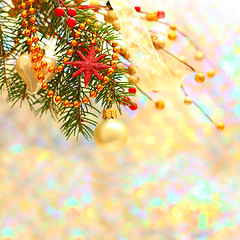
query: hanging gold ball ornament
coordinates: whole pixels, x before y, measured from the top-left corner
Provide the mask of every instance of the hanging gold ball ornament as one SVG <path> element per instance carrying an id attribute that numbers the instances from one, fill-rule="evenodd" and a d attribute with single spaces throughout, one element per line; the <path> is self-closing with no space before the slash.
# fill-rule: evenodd
<path id="1" fill-rule="evenodd" d="M 116 119 L 117 117 L 117 111 L 114 109 L 107 109 L 103 110 L 103 120 L 99 123 L 95 129 L 94 134 L 94 139 L 98 147 L 107 152 L 115 152 L 120 150 L 126 145 L 128 138 L 128 132 L 127 128 L 120 120 Z"/>

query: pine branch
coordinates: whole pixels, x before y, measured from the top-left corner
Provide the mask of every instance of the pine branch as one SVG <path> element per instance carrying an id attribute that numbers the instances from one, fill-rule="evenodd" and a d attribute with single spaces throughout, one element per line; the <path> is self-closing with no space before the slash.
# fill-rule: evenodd
<path id="1" fill-rule="evenodd" d="M 11 33 L 12 28 L 9 25 L 6 16 L 7 16 L 7 12 L 5 10 L 8 5 L 5 1 L 1 1 L 3 2 L 0 2 L 0 92 L 1 92 L 3 88 L 7 83 L 7 79 L 8 67 L 7 59 L 8 57 L 9 59 L 12 48 L 13 36 Z M 4 29 L 5 31 L 2 30 Z"/>
<path id="2" fill-rule="evenodd" d="M 51 98 L 47 97 L 47 91 L 42 89 L 38 93 L 33 95 L 29 93 L 25 84 L 16 72 L 14 68 L 15 63 L 11 63 L 11 69 L 8 74 L 3 74 L 8 76 L 8 101 L 10 101 L 15 105 L 18 101 L 21 105 L 25 99 L 29 104 L 30 108 L 39 116 L 50 112 L 53 118 L 57 119 L 62 124 L 61 130 L 67 139 L 72 135 L 78 139 L 80 133 L 87 139 L 91 139 L 93 135 L 93 127 L 96 126 L 98 117 L 100 113 L 99 104 L 104 108 L 109 108 L 115 105 L 121 113 L 120 105 L 124 98 L 132 95 L 124 90 L 132 85 L 123 78 L 123 71 L 118 69 L 111 75 L 109 83 L 105 84 L 103 91 L 100 91 L 95 99 L 91 98 L 87 103 L 82 103 L 80 107 L 76 108 L 72 104 L 66 108 L 62 103 L 58 104 Z M 48 1 L 44 1 L 39 5 L 35 1 L 33 7 L 38 9 L 35 16 L 37 19 L 36 25 L 38 29 L 37 35 L 39 36 L 40 40 L 38 44 L 44 47 L 48 40 L 53 38 L 57 39 L 55 50 L 55 59 L 58 65 L 63 65 L 63 60 L 67 55 L 68 50 L 72 48 L 70 44 L 75 38 L 74 35 L 78 27 L 72 28 L 67 27 L 67 16 L 59 17 L 55 16 L 54 9 L 60 5 L 57 0 Z M 74 49 L 74 54 L 69 57 L 69 62 L 80 61 L 79 57 L 76 52 L 81 51 L 83 55 L 87 56 L 92 40 L 96 40 L 96 45 L 102 49 L 96 54 L 96 58 L 106 53 L 106 57 L 99 62 L 109 65 L 112 60 L 112 47 L 109 43 L 114 40 L 118 40 L 118 33 L 110 26 L 105 23 L 99 23 L 94 17 L 91 11 L 83 9 L 77 9 L 77 14 L 75 17 L 78 23 L 86 23 L 89 18 L 93 23 L 86 24 L 86 28 L 81 31 L 81 35 L 77 40 L 79 44 Z M 61 96 L 63 101 L 68 100 L 72 103 L 77 100 L 81 102 L 84 97 L 88 98 L 93 90 L 97 92 L 97 86 L 104 83 L 94 75 L 90 79 L 89 84 L 85 88 L 84 77 L 84 73 L 74 78 L 72 76 L 76 69 L 75 67 L 66 64 L 63 71 L 58 73 L 49 83 L 49 89 L 53 91 L 56 96 Z M 20 13 L 15 18 L 14 28 L 12 30 L 12 39 L 20 39 L 15 44 L 16 52 L 11 56 L 15 57 L 29 51 L 29 45 L 26 44 L 27 37 L 23 34 L 22 19 Z M 107 69 L 101 71 L 102 76 L 107 75 Z M 8 15 L 5 15 L 5 21 L 12 21 Z M 68 6 L 71 1 L 66 1 L 64 5 Z M 6 41 L 8 45 L 10 41 Z"/>

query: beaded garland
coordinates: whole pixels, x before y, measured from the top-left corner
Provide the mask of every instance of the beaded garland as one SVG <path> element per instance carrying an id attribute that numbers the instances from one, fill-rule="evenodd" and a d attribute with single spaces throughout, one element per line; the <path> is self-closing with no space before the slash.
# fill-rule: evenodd
<path id="1" fill-rule="evenodd" d="M 41 48 L 38 44 L 39 38 L 36 34 L 38 28 L 34 25 L 37 19 L 32 15 L 35 13 L 35 9 L 33 7 L 34 0 L 27 0 L 27 2 L 22 2 L 19 7 L 23 10 L 21 16 L 24 18 L 22 26 L 26 28 L 23 34 L 29 38 L 26 41 L 28 45 L 30 45 L 29 51 L 32 55 L 33 68 L 37 73 L 43 68 L 48 68 L 49 73 L 59 72 L 63 71 L 64 67 L 63 65 L 58 66 L 56 70 L 54 66 L 47 66 L 47 61 L 42 61 L 43 55 L 41 52 Z M 57 104 L 62 103 L 64 107 L 68 107 L 72 106 L 77 108 L 84 104 L 88 103 L 90 98 L 95 98 L 99 92 L 103 91 L 105 84 L 109 83 L 110 77 L 114 72 L 117 65 L 117 61 L 119 57 L 119 50 L 118 43 L 114 41 L 108 41 L 104 39 L 113 48 L 112 61 L 110 62 L 110 66 L 107 66 L 107 75 L 102 78 L 103 83 L 97 85 L 96 90 L 90 92 L 89 97 L 83 97 L 81 101 L 75 100 L 74 99 L 71 103 L 68 99 L 64 100 L 60 95 L 55 96 L 55 93 L 49 87 L 49 83 L 42 83 L 42 89 L 47 91 L 47 98 L 54 98 L 54 102 Z M 67 55 L 71 56 L 75 52 L 74 48 L 79 44 L 77 40 L 81 35 L 81 31 L 85 31 L 87 25 L 92 25 L 93 23 L 92 19 L 87 19 L 86 23 L 80 23 L 77 30 L 74 34 L 74 40 L 70 44 L 71 48 L 67 51 Z M 67 12 L 70 17 L 67 21 L 68 26 L 73 28 L 78 24 L 75 18 L 72 17 L 76 15 L 76 9 L 70 8 Z M 55 12 L 56 16 L 60 17 L 66 14 L 62 7 L 56 7 Z M 124 105 L 129 105 L 130 109 L 136 110 L 136 104 L 129 102 Z M 44 78 L 44 74 L 40 73 L 39 72 L 38 77 L 39 81 L 43 82 Z M 69 58 L 65 57 L 63 60 L 63 64 L 68 64 Z M 96 42 L 94 38 L 91 42 L 91 46 L 94 46 Z M 98 26 L 98 22 L 94 22 L 94 27 Z M 29 22 L 25 19 L 30 16 Z M 97 48 L 97 53 L 101 49 Z M 35 46 L 32 45 L 35 43 Z M 33 35 L 31 39 L 32 33 Z M 32 26 L 29 25 L 32 24 Z"/>

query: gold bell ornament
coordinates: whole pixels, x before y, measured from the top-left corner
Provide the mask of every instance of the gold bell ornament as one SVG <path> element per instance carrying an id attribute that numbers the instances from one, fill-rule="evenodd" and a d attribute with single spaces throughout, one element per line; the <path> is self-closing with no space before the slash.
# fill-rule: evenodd
<path id="1" fill-rule="evenodd" d="M 18 73 L 22 79 L 26 84 L 29 91 L 33 94 L 35 94 L 41 89 L 42 83 L 46 83 L 52 80 L 56 74 L 56 72 L 52 73 L 48 71 L 48 68 L 52 66 L 52 67 L 56 68 L 57 66 L 55 60 L 49 57 L 44 56 L 41 60 L 42 61 L 47 62 L 46 67 L 41 67 L 39 72 L 34 70 L 34 65 L 40 65 L 40 61 L 37 61 L 37 62 L 33 64 L 32 59 L 34 55 L 30 54 L 22 54 L 18 59 L 16 62 L 16 69 Z M 38 77 L 40 73 L 41 74 L 45 77 L 44 78 L 41 82 Z"/>
<path id="2" fill-rule="evenodd" d="M 94 133 L 94 139 L 98 147 L 107 152 L 115 152 L 120 150 L 126 145 L 128 138 L 128 132 L 127 128 L 121 121 L 117 119 L 117 110 L 115 109 L 105 109 L 102 114 L 103 120 L 96 127 Z"/>

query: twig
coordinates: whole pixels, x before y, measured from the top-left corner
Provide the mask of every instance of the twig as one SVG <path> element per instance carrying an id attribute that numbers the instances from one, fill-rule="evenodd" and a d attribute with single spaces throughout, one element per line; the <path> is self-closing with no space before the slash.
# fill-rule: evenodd
<path id="1" fill-rule="evenodd" d="M 162 48 L 161 50 L 163 51 L 174 58 L 188 67 L 192 70 L 192 71 L 197 72 L 195 68 L 194 68 L 190 65 L 186 63 L 177 57 L 173 54 L 166 50 L 167 49 Z"/>
<path id="2" fill-rule="evenodd" d="M 209 115 L 205 113 L 205 111 L 194 101 L 191 102 L 206 116 L 215 126 L 216 124 L 215 123 Z M 185 96 L 188 97 L 189 96 L 186 92 L 183 86 L 181 84 L 181 88 Z"/>

